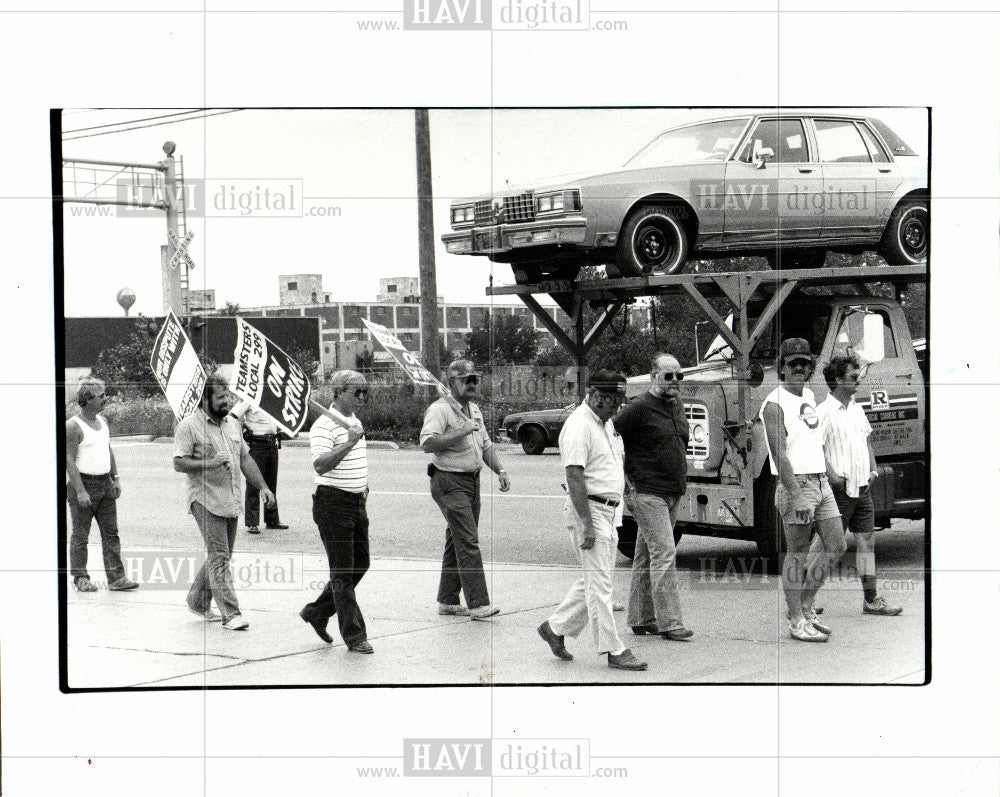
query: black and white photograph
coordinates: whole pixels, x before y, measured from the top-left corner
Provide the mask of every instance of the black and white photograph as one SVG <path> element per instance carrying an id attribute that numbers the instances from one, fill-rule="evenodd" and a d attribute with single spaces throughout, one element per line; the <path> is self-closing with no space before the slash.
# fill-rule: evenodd
<path id="1" fill-rule="evenodd" d="M 928 650 L 927 287 L 930 260 L 929 109 L 923 108 L 734 109 L 227 109 L 53 113 L 62 148 L 68 576 L 64 688 L 202 688 L 210 686 L 647 683 L 926 683 Z M 428 385 L 406 370 L 414 361 L 436 378 Z M 819 661 L 802 643 L 827 643 L 830 654 Z M 116 302 L 115 315 L 81 314 Z M 98 279 L 89 258 L 99 250 L 104 263 Z"/>
<path id="2" fill-rule="evenodd" d="M 78 4 L 44 1 L 0 9 L 7 163 L 3 188 L 6 401 L 0 631 L 0 791 L 144 794 L 584 795 L 665 790 L 747 795 L 878 793 L 994 795 L 1000 788 L 1000 548 L 990 527 L 1000 468 L 1000 149 L 1000 12 L 985 2 L 700 4 L 566 0 L 422 0 Z"/>

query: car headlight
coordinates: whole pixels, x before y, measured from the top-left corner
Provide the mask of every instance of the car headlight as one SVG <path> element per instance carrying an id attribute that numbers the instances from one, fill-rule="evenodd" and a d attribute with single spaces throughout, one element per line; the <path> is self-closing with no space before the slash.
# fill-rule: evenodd
<path id="1" fill-rule="evenodd" d="M 536 196 L 536 213 L 550 213 L 579 210 L 582 206 L 579 189 L 567 189 L 562 191 L 541 193 Z"/>
<path id="2" fill-rule="evenodd" d="M 702 445 L 706 440 L 707 436 L 705 428 L 699 424 L 696 424 L 691 431 L 691 436 L 692 440 L 695 444 Z"/>

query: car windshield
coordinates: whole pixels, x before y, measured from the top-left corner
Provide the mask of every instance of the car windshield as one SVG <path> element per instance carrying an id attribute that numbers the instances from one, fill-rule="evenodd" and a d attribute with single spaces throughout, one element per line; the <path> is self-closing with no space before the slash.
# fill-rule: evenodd
<path id="1" fill-rule="evenodd" d="M 749 117 L 695 124 L 663 132 L 630 159 L 624 166 L 632 168 L 641 168 L 673 163 L 724 161 L 735 145 L 749 121 Z"/>

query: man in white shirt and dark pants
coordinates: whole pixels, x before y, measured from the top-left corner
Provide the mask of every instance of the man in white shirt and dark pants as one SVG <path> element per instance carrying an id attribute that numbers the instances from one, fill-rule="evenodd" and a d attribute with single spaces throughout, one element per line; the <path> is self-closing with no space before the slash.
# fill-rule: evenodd
<path id="1" fill-rule="evenodd" d="M 248 402 L 240 400 L 229 413 L 243 426 L 245 440 L 248 444 L 250 455 L 257 465 L 268 488 L 275 497 L 274 503 L 264 507 L 264 519 L 267 529 L 280 530 L 288 529 L 287 525 L 281 523 L 276 498 L 280 443 L 277 426 L 268 415 Z M 260 491 L 248 480 L 245 486 L 245 519 L 248 534 L 260 534 Z"/>
<path id="2" fill-rule="evenodd" d="M 625 398 L 625 377 L 611 371 L 599 369 L 588 378 L 588 398 L 567 418 L 559 437 L 560 456 L 565 469 L 568 497 L 564 509 L 564 518 L 583 572 L 554 612 L 538 629 L 538 633 L 549 645 L 554 655 L 564 660 L 572 660 L 573 656 L 565 647 L 564 636 L 577 637 L 589 623 L 595 639 L 598 655 L 607 654 L 609 668 L 645 671 L 647 663 L 635 657 L 620 639 L 613 616 L 612 593 L 616 537 L 614 521 L 624 490 L 624 444 L 610 422 Z"/>
<path id="3" fill-rule="evenodd" d="M 854 534 L 857 547 L 856 562 L 864 594 L 862 611 L 867 614 L 894 616 L 902 613 L 902 608 L 889 605 L 877 592 L 875 559 L 874 506 L 869 485 L 878 475 L 870 437 L 872 430 L 864 411 L 855 401 L 860 375 L 860 363 L 853 354 L 837 354 L 823 368 L 823 376 L 831 392 L 817 408 L 823 434 L 827 475 L 843 520 L 843 526 Z M 822 544 L 818 539 L 813 542 L 813 552 Z"/>
<path id="4" fill-rule="evenodd" d="M 374 653 L 373 646 L 368 642 L 366 625 L 356 597 L 355 589 L 369 568 L 369 522 L 366 509 L 368 490 L 368 471 L 364 430 L 354 413 L 368 397 L 369 387 L 363 375 L 350 369 L 334 372 L 330 382 L 334 392 L 333 408 L 352 423 L 347 429 L 323 415 L 311 427 L 310 438 L 316 487 L 313 499 L 313 516 L 328 558 L 330 579 L 316 600 L 306 605 L 299 614 L 313 628 L 319 637 L 329 644 L 333 641 L 326 629 L 328 620 L 336 613 L 341 635 L 350 651 L 365 654 Z"/>

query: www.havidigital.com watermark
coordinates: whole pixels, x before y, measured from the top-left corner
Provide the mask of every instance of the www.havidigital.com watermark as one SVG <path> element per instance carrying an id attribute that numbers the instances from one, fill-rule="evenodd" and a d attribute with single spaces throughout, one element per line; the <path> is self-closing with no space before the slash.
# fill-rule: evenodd
<path id="1" fill-rule="evenodd" d="M 591 19 L 589 0 L 403 0 L 403 29 L 408 31 L 431 30 L 435 31 L 502 30 L 584 30 L 621 31 L 629 29 L 624 19 Z M 396 30 L 395 25 L 372 24 L 376 20 L 365 20 L 368 24 L 362 27 L 371 30 Z"/>
<path id="2" fill-rule="evenodd" d="M 343 216 L 343 208 L 322 198 L 305 197 L 303 180 L 295 178 L 201 178 L 185 180 L 183 184 L 171 185 L 162 180 L 136 182 L 126 179 L 118 180 L 113 187 L 114 205 L 70 205 L 70 213 L 80 216 L 107 216 L 147 218 L 172 210 L 189 218 L 311 218 L 335 219 Z"/>
<path id="3" fill-rule="evenodd" d="M 314 588 L 326 579 L 315 579 L 316 569 L 309 567 L 303 555 L 287 553 L 257 554 L 238 552 L 232 555 L 226 567 L 226 577 L 237 590 L 300 590 Z M 139 583 L 142 590 L 186 591 L 190 588 L 207 558 L 205 550 L 151 550 L 122 552 L 126 578 Z"/>
<path id="4" fill-rule="evenodd" d="M 403 740 L 403 777 L 628 777 L 628 769 L 621 767 L 594 767 L 591 762 L 589 739 L 513 739 L 481 738 L 409 738 Z M 358 777 L 386 777 L 386 768 L 358 768 Z M 393 776 L 398 776 L 398 770 L 392 769 Z"/>

